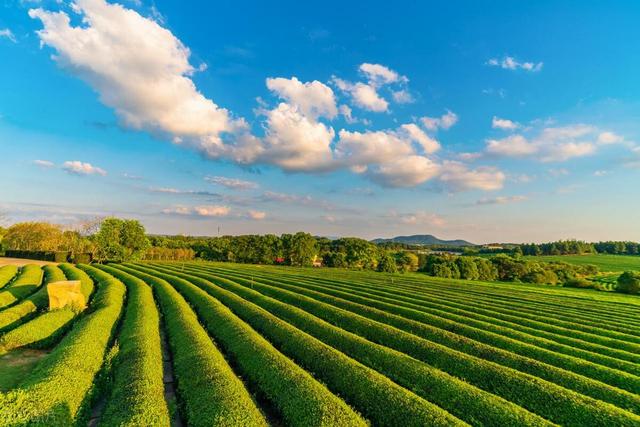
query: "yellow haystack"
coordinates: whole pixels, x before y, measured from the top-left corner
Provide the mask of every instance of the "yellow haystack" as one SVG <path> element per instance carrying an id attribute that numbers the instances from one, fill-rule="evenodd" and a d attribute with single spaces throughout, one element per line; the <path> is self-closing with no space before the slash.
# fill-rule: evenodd
<path id="1" fill-rule="evenodd" d="M 79 310 L 84 309 L 86 305 L 85 298 L 81 291 L 81 282 L 77 280 L 75 281 L 60 281 L 47 284 L 47 290 L 49 298 L 49 309 L 52 310 L 69 306 Z"/>

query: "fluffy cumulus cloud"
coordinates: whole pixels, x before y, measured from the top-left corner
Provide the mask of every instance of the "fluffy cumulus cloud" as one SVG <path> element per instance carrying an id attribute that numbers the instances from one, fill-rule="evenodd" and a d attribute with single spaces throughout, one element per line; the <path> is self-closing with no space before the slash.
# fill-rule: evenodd
<path id="1" fill-rule="evenodd" d="M 105 176 L 108 174 L 105 170 L 95 166 L 89 163 L 79 161 L 67 161 L 61 166 L 65 171 L 71 174 L 78 175 L 96 175 Z"/>
<path id="2" fill-rule="evenodd" d="M 376 87 L 362 82 L 352 83 L 336 77 L 331 80 L 340 90 L 350 95 L 355 105 L 366 110 L 376 112 L 384 112 L 388 110 L 389 104 L 386 100 L 379 95 Z"/>
<path id="3" fill-rule="evenodd" d="M 278 100 L 272 105 L 262 100 L 256 112 L 262 134 L 256 135 L 247 121 L 236 117 L 199 92 L 192 79 L 193 74 L 204 69 L 190 64 L 190 50 L 167 29 L 162 27 L 162 20 L 144 17 L 134 10 L 103 0 L 77 0 L 72 7 L 82 22 L 76 25 L 65 11 L 47 11 L 40 8 L 29 10 L 30 17 L 42 21 L 43 29 L 38 32 L 41 42 L 55 50 L 53 58 L 61 67 L 89 84 L 98 94 L 101 101 L 114 110 L 124 126 L 145 131 L 179 144 L 197 149 L 208 157 L 229 159 L 237 163 L 274 165 L 287 172 L 325 172 L 346 168 L 382 185 L 399 187 L 419 185 L 434 178 L 454 182 L 456 187 L 478 189 L 491 186 L 480 184 L 461 185 L 467 178 L 459 178 L 460 166 L 454 162 L 454 170 L 447 173 L 448 163 L 434 156 L 441 144 L 425 132 L 451 128 L 459 119 L 451 110 L 436 118 L 425 117 L 418 123 L 406 123 L 394 129 L 353 131 L 345 129 L 335 130 L 330 123 L 340 114 L 347 124 L 360 123 L 369 128 L 370 122 L 353 118 L 351 107 L 340 103 L 331 86 L 316 80 L 305 82 L 296 78 L 273 77 L 266 80 L 266 87 Z M 412 101 L 407 78 L 383 64 L 363 63 L 357 68 L 362 79 L 354 83 L 333 76 L 331 83 L 352 100 L 352 105 L 371 111 L 388 111 L 390 102 L 404 103 Z M 210 182 L 234 189 L 256 188 L 252 183 L 221 177 L 211 177 Z M 79 162 L 64 167 L 74 173 L 105 174 L 101 169 Z M 195 208 L 187 208 L 190 214 L 206 216 Z M 479 169 L 465 172 L 472 175 L 488 173 Z"/>
<path id="4" fill-rule="evenodd" d="M 543 62 L 520 62 L 511 56 L 506 56 L 501 59 L 495 58 L 490 59 L 487 61 L 487 65 L 492 66 L 499 67 L 503 69 L 512 70 L 523 70 L 529 72 L 537 72 L 541 71 L 543 66 Z"/>
<path id="5" fill-rule="evenodd" d="M 447 130 L 453 126 L 457 123 L 459 119 L 457 115 L 448 109 L 447 112 L 440 117 L 429 117 L 425 116 L 420 119 L 422 123 L 428 130 L 435 131 L 439 129 Z"/>
<path id="6" fill-rule="evenodd" d="M 510 130 L 514 130 L 520 127 L 520 125 L 512 120 L 500 118 L 494 116 L 492 120 L 492 128 L 497 129 Z"/>
<path id="7" fill-rule="evenodd" d="M 276 93 L 290 104 L 294 106 L 303 114 L 311 118 L 324 117 L 331 119 L 337 115 L 338 111 L 336 104 L 336 99 L 332 89 L 324 84 L 318 81 L 303 83 L 293 76 L 291 79 L 281 78 L 269 78 L 266 82 L 268 89 Z"/>
<path id="8" fill-rule="evenodd" d="M 255 189 L 259 187 L 258 183 L 251 181 L 241 180 L 239 179 L 220 176 L 205 176 L 205 181 L 228 188 L 236 190 L 248 190 Z"/>
<path id="9" fill-rule="evenodd" d="M 406 83 L 408 83 L 408 78 L 385 66 L 380 64 L 362 63 L 359 68 L 360 73 L 364 76 L 367 82 L 359 82 L 353 83 L 337 77 L 333 75 L 332 82 L 338 89 L 350 96 L 354 104 L 360 108 L 374 112 L 384 112 L 389 110 L 389 102 L 378 92 L 383 86 L 392 85 L 400 86 L 401 88 L 391 92 L 392 97 L 394 101 L 400 104 L 413 102 L 413 97 L 406 87 Z"/>
<path id="10" fill-rule="evenodd" d="M 63 12 L 51 12 L 40 9 L 31 9 L 28 15 L 41 21 L 44 27 L 38 34 L 42 42 L 56 50 L 54 58 L 60 66 L 88 83 L 99 95 L 102 102 L 113 109 L 126 126 L 169 136 L 176 142 L 193 144 L 211 155 L 219 155 L 222 147 L 221 133 L 232 131 L 238 125 L 231 120 L 228 111 L 218 106 L 199 92 L 190 77 L 196 70 L 189 62 L 190 51 L 170 32 L 156 22 L 118 4 L 111 4 L 101 0 L 76 0 L 74 7 L 81 17 L 84 25 L 73 26 L 69 16 Z"/>

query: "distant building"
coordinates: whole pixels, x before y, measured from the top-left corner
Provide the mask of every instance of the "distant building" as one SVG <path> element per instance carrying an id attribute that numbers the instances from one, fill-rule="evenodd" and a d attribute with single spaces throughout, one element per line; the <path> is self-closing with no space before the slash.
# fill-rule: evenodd
<path id="1" fill-rule="evenodd" d="M 312 265 L 314 267 L 322 267 L 322 258 L 316 255 L 314 258 Z"/>

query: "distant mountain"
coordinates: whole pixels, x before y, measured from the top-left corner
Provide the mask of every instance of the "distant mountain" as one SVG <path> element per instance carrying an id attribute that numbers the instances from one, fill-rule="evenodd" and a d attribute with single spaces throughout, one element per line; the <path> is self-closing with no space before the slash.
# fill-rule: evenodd
<path id="1" fill-rule="evenodd" d="M 442 240 L 432 235 L 413 235 L 409 236 L 398 236 L 387 239 L 380 238 L 372 240 L 373 243 L 385 243 L 390 242 L 414 245 L 437 245 L 458 246 L 474 246 L 474 244 L 464 240 Z"/>

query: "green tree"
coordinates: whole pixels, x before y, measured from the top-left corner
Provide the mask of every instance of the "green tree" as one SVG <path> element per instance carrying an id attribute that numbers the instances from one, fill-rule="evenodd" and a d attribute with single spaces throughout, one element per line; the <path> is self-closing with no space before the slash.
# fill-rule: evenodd
<path id="1" fill-rule="evenodd" d="M 318 253 L 318 248 L 316 240 L 314 237 L 307 233 L 299 232 L 291 236 L 288 249 L 288 255 L 289 263 L 294 266 L 311 266 Z"/>
<path id="2" fill-rule="evenodd" d="M 377 269 L 379 272 L 396 273 L 398 272 L 398 270 L 395 258 L 385 251 L 381 256 L 378 262 Z"/>
<path id="3" fill-rule="evenodd" d="M 97 233 L 92 237 L 96 247 L 95 259 L 100 262 L 108 261 L 121 262 L 132 261 L 141 259 L 150 245 L 148 238 L 146 236 L 144 226 L 136 220 L 123 220 L 115 217 L 111 217 L 103 220 Z"/>
<path id="4" fill-rule="evenodd" d="M 477 265 L 474 259 L 467 257 L 463 256 L 457 258 L 456 261 L 457 266 L 460 273 L 460 278 L 470 280 L 478 280 L 480 276 Z"/>

